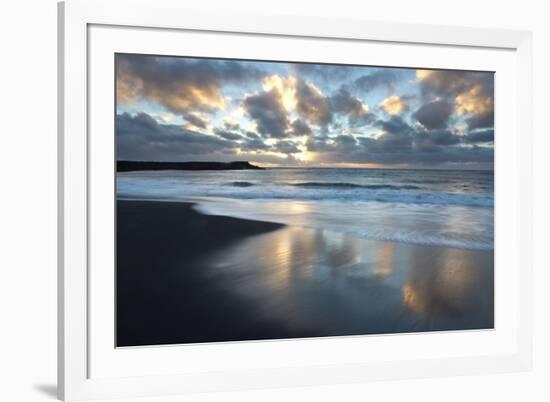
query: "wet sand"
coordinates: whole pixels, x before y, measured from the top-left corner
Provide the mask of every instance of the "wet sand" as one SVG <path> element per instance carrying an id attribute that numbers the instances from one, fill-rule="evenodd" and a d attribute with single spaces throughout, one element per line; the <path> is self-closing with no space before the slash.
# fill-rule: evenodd
<path id="1" fill-rule="evenodd" d="M 493 328 L 493 252 L 359 239 L 339 233 L 199 213 L 188 203 L 144 201 L 117 201 L 117 346 L 128 346 L 329 336 Z"/>

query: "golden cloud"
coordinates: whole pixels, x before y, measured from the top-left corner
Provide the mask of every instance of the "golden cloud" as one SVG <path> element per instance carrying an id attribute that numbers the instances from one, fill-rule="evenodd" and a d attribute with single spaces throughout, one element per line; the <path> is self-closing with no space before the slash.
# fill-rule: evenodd
<path id="1" fill-rule="evenodd" d="M 148 57 L 137 55 L 117 55 L 116 62 L 116 80 L 117 100 L 119 104 L 129 103 L 141 100 L 145 100 L 157 103 L 173 113 L 184 114 L 194 110 L 204 112 L 213 112 L 220 109 L 225 110 L 226 104 L 232 101 L 231 97 L 224 98 L 222 88 L 228 82 L 239 83 L 260 77 L 261 72 L 255 68 L 239 64 L 234 64 L 204 60 L 193 60 L 181 58 Z"/>
<path id="2" fill-rule="evenodd" d="M 420 85 L 424 95 L 431 95 L 432 97 L 441 98 L 453 103 L 453 113 L 460 115 L 466 115 L 468 124 L 470 129 L 475 128 L 491 127 L 494 123 L 494 97 L 493 93 L 494 83 L 494 79 L 491 73 L 485 72 L 450 71 L 440 70 L 416 70 L 416 78 Z"/>
<path id="3" fill-rule="evenodd" d="M 406 110 L 407 110 L 408 106 L 406 102 L 403 99 L 396 95 L 393 95 L 381 101 L 380 105 L 386 113 L 392 115 L 396 115 L 400 114 Z"/>
<path id="4" fill-rule="evenodd" d="M 321 90 L 312 83 L 302 80 L 298 80 L 296 88 L 297 107 L 297 111 L 304 117 L 315 124 L 322 125 L 327 125 L 332 119 L 332 115 L 328 97 L 324 96 Z"/>
<path id="5" fill-rule="evenodd" d="M 265 91 L 268 92 L 274 89 L 278 92 L 281 98 L 281 101 L 284 107 L 287 112 L 293 111 L 296 107 L 297 102 L 296 93 L 296 87 L 297 79 L 291 76 L 287 77 L 282 77 L 278 75 L 272 75 L 265 77 L 262 81 L 262 86 Z"/>
<path id="6" fill-rule="evenodd" d="M 424 80 L 425 79 L 430 76 L 433 72 L 433 70 L 416 70 L 416 77 L 418 81 Z"/>
<path id="7" fill-rule="evenodd" d="M 455 111 L 459 114 L 479 114 L 488 112 L 493 110 L 493 101 L 492 97 L 483 95 L 480 86 L 476 85 L 465 92 L 455 97 Z"/>

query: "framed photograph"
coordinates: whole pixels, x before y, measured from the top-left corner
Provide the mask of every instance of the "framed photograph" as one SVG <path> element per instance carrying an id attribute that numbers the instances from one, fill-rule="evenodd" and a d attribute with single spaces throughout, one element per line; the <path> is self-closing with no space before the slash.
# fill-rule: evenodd
<path id="1" fill-rule="evenodd" d="M 163 395 L 179 393 L 529 370 L 531 361 L 531 34 L 527 32 L 360 21 L 321 20 L 295 16 L 247 15 L 193 11 L 174 0 L 108 1 L 70 0 L 59 4 L 59 397 L 65 400 Z"/>

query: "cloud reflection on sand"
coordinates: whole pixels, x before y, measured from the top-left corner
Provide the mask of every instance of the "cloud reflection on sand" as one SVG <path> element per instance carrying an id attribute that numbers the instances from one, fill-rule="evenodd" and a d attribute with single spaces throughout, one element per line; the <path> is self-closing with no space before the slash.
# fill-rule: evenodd
<path id="1" fill-rule="evenodd" d="M 493 277 L 492 272 L 481 265 L 482 261 L 473 254 L 460 249 L 452 249 L 448 248 L 440 255 L 415 253 L 413 260 L 415 269 L 410 269 L 408 280 L 402 289 L 404 306 L 429 320 L 449 320 L 455 318 L 465 318 L 464 314 L 470 314 L 469 307 L 473 300 L 477 300 L 483 305 L 479 305 L 478 314 L 485 316 L 488 321 L 492 320 L 492 304 L 493 292 L 491 284 Z"/>
<path id="2" fill-rule="evenodd" d="M 343 334 L 379 333 L 450 329 L 489 328 L 493 326 L 493 253 L 485 251 L 422 246 L 360 239 L 341 233 L 290 226 L 273 232 L 249 238 L 220 250 L 209 257 L 205 265 L 208 275 L 218 276 L 225 290 L 256 305 L 255 313 L 289 328 L 325 336 Z"/>

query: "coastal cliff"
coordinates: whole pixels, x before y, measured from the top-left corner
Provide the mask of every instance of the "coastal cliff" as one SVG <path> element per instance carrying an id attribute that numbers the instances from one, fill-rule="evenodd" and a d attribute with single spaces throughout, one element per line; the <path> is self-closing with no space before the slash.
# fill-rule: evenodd
<path id="1" fill-rule="evenodd" d="M 142 161 L 117 161 L 117 171 L 120 172 L 151 170 L 159 171 L 157 170 L 233 170 L 262 169 L 261 167 L 253 165 L 246 161 L 220 162 L 212 162 L 208 161 L 202 162 L 197 161 L 193 162 L 164 162 Z"/>

